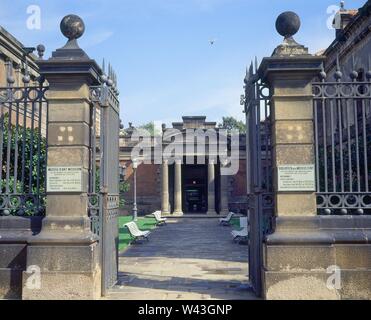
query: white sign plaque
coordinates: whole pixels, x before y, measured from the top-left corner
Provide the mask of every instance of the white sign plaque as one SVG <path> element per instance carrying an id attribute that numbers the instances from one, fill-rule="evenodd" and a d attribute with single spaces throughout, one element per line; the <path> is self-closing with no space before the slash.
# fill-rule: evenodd
<path id="1" fill-rule="evenodd" d="M 284 192 L 307 191 L 316 191 L 315 180 L 315 165 L 287 165 L 283 166 L 278 166 L 278 191 Z"/>
<path id="2" fill-rule="evenodd" d="M 82 167 L 47 167 L 47 192 L 51 193 L 58 192 L 68 192 L 66 193 L 82 192 Z"/>

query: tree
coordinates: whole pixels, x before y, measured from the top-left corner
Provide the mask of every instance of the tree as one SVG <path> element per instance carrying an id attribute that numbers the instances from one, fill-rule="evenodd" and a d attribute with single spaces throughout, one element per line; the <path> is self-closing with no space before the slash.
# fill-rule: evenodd
<path id="1" fill-rule="evenodd" d="M 125 204 L 126 204 L 126 200 L 124 196 L 130 189 L 130 185 L 129 181 L 120 181 L 120 186 L 119 184 L 120 192 L 120 207 L 121 209 L 124 208 Z"/>
<path id="2" fill-rule="evenodd" d="M 29 196 L 26 200 L 23 206 L 17 197 L 11 198 L 11 206 L 18 209 L 7 210 L 10 215 L 40 215 L 44 213 L 45 193 L 46 143 L 46 138 L 41 136 L 38 128 L 33 129 L 9 124 L 9 115 L 5 114 L 1 116 L 0 123 L 3 143 L 2 152 L 3 161 L 2 164 L 2 179 L 0 182 L 0 193 L 4 194 L 8 193 L 13 194 L 25 194 Z M 7 163 L 9 132 L 11 137 L 10 146 L 10 163 Z M 9 178 L 7 182 L 6 176 L 7 166 L 9 169 Z M 17 164 L 15 161 L 17 152 L 18 159 Z M 36 197 L 34 201 L 30 196 Z"/>
<path id="3" fill-rule="evenodd" d="M 219 128 L 228 130 L 229 131 L 233 130 L 237 130 L 241 133 L 246 133 L 246 126 L 244 122 L 238 120 L 233 117 L 223 117 L 223 120 L 221 124 L 219 124 Z"/>
<path id="4" fill-rule="evenodd" d="M 120 179 L 119 186 L 119 198 L 120 198 L 119 202 L 119 206 L 121 209 L 124 208 L 125 204 L 126 204 L 125 195 L 129 190 L 130 192 L 130 185 L 129 181 L 125 180 L 124 181 Z M 100 169 L 98 166 L 96 169 L 95 175 L 96 179 L 95 186 L 95 194 L 98 195 L 100 194 Z M 91 199 L 91 203 L 95 206 L 98 202 L 98 199 L 93 197 L 93 199 Z"/>
<path id="5" fill-rule="evenodd" d="M 152 135 L 150 136 L 161 135 L 161 133 L 155 126 L 154 122 L 149 122 L 149 123 L 139 126 L 138 130 L 139 129 L 143 129 L 150 133 Z"/>

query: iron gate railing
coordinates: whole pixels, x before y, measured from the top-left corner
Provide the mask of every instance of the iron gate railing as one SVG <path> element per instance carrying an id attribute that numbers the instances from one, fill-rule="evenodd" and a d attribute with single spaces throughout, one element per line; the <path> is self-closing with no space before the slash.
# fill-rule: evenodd
<path id="1" fill-rule="evenodd" d="M 47 133 L 48 102 L 45 96 L 48 87 L 44 86 L 41 77 L 38 86 L 30 85 L 30 78 L 26 70 L 23 82 L 24 86 L 20 87 L 13 86 L 15 82 L 11 63 L 7 63 L 7 87 L 0 88 L 0 212 L 0 216 L 24 216 L 45 215 L 46 185 L 46 165 L 47 151 L 46 147 Z"/>
<path id="2" fill-rule="evenodd" d="M 270 90 L 259 78 L 257 74 L 257 62 L 254 74 L 253 64 L 252 63 L 245 79 L 245 108 L 247 128 L 247 170 L 248 192 L 248 209 L 250 220 L 249 245 L 249 277 L 252 287 L 256 294 L 260 296 L 262 292 L 263 242 L 266 235 L 272 232 L 274 225 L 274 205 L 273 182 L 271 132 L 271 94 Z"/>
<path id="3" fill-rule="evenodd" d="M 338 64 L 334 82 L 325 81 L 326 76 L 325 72 L 321 72 L 322 81 L 313 83 L 314 103 L 317 192 L 318 213 L 325 215 L 338 215 L 371 214 L 371 196 L 370 192 L 371 176 L 371 73 L 352 71 L 350 81 L 343 81 L 343 77 Z"/>
<path id="4" fill-rule="evenodd" d="M 119 209 L 119 131 L 120 124 L 118 92 L 116 88 L 116 82 L 114 74 L 110 67 L 108 77 L 102 76 L 102 85 L 90 89 L 91 94 L 90 141 L 89 195 L 89 210 L 92 231 L 99 236 L 101 255 L 102 285 L 102 292 L 104 296 L 107 290 L 117 283 L 118 269 L 119 260 L 118 257 L 119 235 L 118 217 Z"/>

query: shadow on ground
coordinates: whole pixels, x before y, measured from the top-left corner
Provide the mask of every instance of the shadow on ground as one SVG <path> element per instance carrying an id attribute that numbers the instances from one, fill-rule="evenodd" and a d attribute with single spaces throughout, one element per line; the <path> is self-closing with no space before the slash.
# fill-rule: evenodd
<path id="1" fill-rule="evenodd" d="M 232 228 L 219 226 L 217 219 L 180 219 L 171 220 L 167 226 L 159 227 L 153 231 L 149 242 L 129 246 L 126 251 L 120 253 L 120 265 L 119 284 L 110 291 L 109 299 L 133 299 L 137 300 L 170 299 L 192 300 L 207 299 L 246 300 L 256 298 L 252 292 L 247 289 L 248 279 L 248 247 L 233 243 L 230 233 Z"/>

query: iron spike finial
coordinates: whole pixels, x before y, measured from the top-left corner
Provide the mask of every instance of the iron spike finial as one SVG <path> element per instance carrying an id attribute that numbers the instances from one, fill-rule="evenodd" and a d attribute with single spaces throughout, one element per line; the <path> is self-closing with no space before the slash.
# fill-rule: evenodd
<path id="1" fill-rule="evenodd" d="M 109 62 L 108 69 L 108 76 L 107 85 L 110 87 L 112 87 L 113 83 L 112 76 L 112 67 L 110 63 Z"/>
<path id="2" fill-rule="evenodd" d="M 324 63 L 322 62 L 321 66 L 321 70 L 320 75 L 319 75 L 322 81 L 326 81 L 325 80 L 327 76 L 327 73 L 325 72 Z"/>
<path id="3" fill-rule="evenodd" d="M 356 80 L 357 79 L 359 75 L 357 71 L 356 72 L 357 67 L 356 66 L 356 62 L 354 54 L 352 54 L 352 65 L 353 69 L 351 73 L 350 72 L 350 77 L 352 80 Z"/>
<path id="4" fill-rule="evenodd" d="M 255 57 L 255 73 L 259 72 L 258 71 L 258 59 L 256 55 Z"/>
<path id="5" fill-rule="evenodd" d="M 102 68 L 102 73 L 101 80 L 103 84 L 106 84 L 108 80 L 108 78 L 106 74 L 106 65 L 105 60 L 103 57 Z"/>
<path id="6" fill-rule="evenodd" d="M 245 86 L 248 82 L 249 78 L 249 70 L 247 66 L 246 67 L 246 68 L 244 80 Z"/>
<path id="7" fill-rule="evenodd" d="M 353 70 L 356 70 L 357 68 L 357 60 L 353 52 L 352 57 L 352 64 Z"/>
<path id="8" fill-rule="evenodd" d="M 340 61 L 339 54 L 337 54 L 336 63 L 336 71 L 334 75 L 334 77 L 336 81 L 340 81 L 343 75 L 340 68 Z"/>
<path id="9" fill-rule="evenodd" d="M 345 1 L 340 1 L 340 9 L 341 11 L 345 11 Z"/>
<path id="10" fill-rule="evenodd" d="M 371 55 L 369 55 L 368 60 L 368 71 L 366 73 L 366 78 L 369 80 L 367 81 L 371 81 Z"/>

